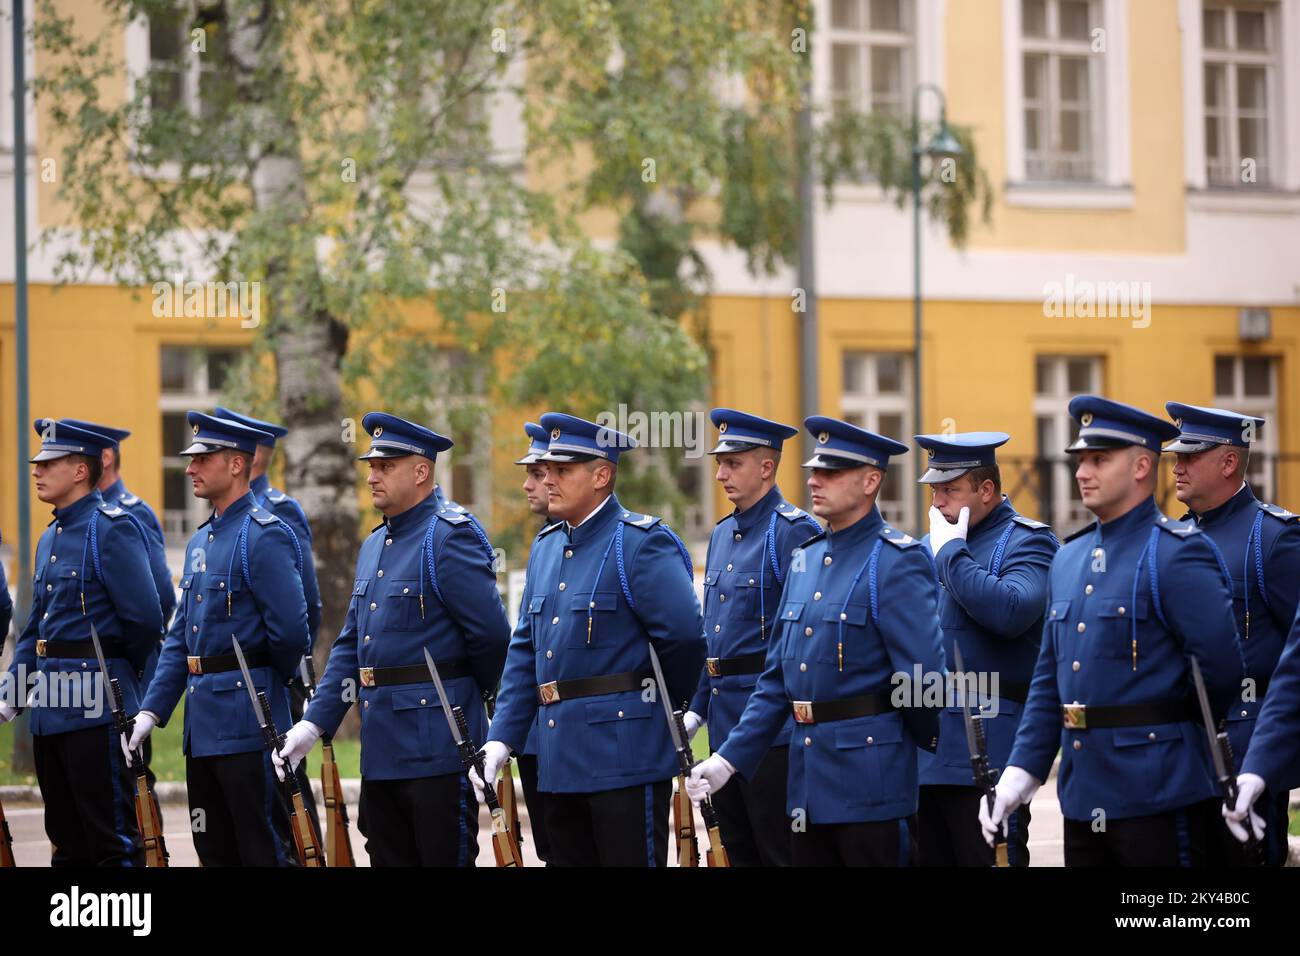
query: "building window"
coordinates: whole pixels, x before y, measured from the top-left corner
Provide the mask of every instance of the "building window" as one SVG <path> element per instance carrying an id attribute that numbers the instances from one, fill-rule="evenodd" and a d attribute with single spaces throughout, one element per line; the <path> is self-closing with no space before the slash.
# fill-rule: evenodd
<path id="1" fill-rule="evenodd" d="M 856 426 L 909 444 L 912 433 L 912 369 L 910 353 L 878 353 L 846 352 L 843 357 L 843 388 L 841 402 L 843 419 Z M 877 506 L 888 523 L 900 528 L 916 528 L 913 454 L 891 460 L 877 500 Z"/>
<path id="2" fill-rule="evenodd" d="M 910 109 L 908 101 L 913 85 L 915 20 L 913 0 L 832 0 L 830 32 L 831 98 L 833 110 L 863 113 L 882 111 L 896 117 L 904 117 Z"/>
<path id="3" fill-rule="evenodd" d="M 1026 179 L 1037 181 L 1089 181 L 1101 179 L 1101 133 L 1103 81 L 1100 64 L 1092 52 L 1093 30 L 1101 24 L 1101 13 L 1097 0 L 1021 0 L 1021 53 L 1025 167 Z"/>
<path id="4" fill-rule="evenodd" d="M 231 371 L 246 350 L 233 348 L 211 348 L 184 346 L 162 346 L 160 355 L 161 369 L 160 410 L 162 418 L 163 454 L 163 509 L 162 520 L 165 537 L 170 544 L 183 546 L 196 529 L 209 515 L 212 506 L 204 499 L 196 498 L 185 472 L 189 459 L 176 454 L 192 443 L 192 432 L 185 414 L 190 410 L 210 411 L 215 408 Z"/>
<path id="5" fill-rule="evenodd" d="M 1215 394 L 1214 403 L 1216 407 L 1262 418 L 1267 422 L 1258 432 L 1252 445 L 1246 477 L 1257 497 L 1266 502 L 1275 502 L 1278 446 L 1277 439 L 1281 425 L 1278 419 L 1276 359 L 1264 356 L 1232 356 L 1218 355 L 1214 360 Z"/>
<path id="6" fill-rule="evenodd" d="M 1093 519 L 1082 503 L 1074 476 L 1075 460 L 1063 450 L 1078 436 L 1078 424 L 1068 413 L 1069 400 L 1080 394 L 1099 394 L 1102 390 L 1102 360 L 1096 357 L 1076 356 L 1039 356 L 1036 361 L 1034 406 L 1037 447 L 1037 472 L 1041 515 L 1061 538 Z"/>
<path id="7" fill-rule="evenodd" d="M 1220 2 L 1205 3 L 1202 14 L 1205 155 L 1207 183 L 1217 186 L 1239 186 L 1245 184 L 1268 184 L 1273 176 L 1273 141 L 1278 138 L 1273 128 L 1276 111 L 1274 91 L 1279 69 L 1277 4 Z"/>
<path id="8" fill-rule="evenodd" d="M 439 454 L 435 466 L 435 477 L 445 496 L 471 511 L 486 525 L 491 521 L 491 464 L 490 453 L 491 417 L 485 402 L 484 371 L 463 349 L 435 347 L 429 365 L 429 381 L 437 382 L 436 391 L 425 399 L 423 412 L 414 411 L 411 416 L 417 421 L 427 420 L 428 426 L 452 439 L 454 447 Z"/>
<path id="9" fill-rule="evenodd" d="M 183 108 L 200 119 L 210 119 L 220 114 L 234 96 L 232 73 L 228 67 L 226 13 L 222 2 L 200 2 L 194 10 L 187 4 L 179 4 L 169 11 L 153 14 L 148 19 L 149 75 L 151 82 L 151 106 L 162 109 Z"/>

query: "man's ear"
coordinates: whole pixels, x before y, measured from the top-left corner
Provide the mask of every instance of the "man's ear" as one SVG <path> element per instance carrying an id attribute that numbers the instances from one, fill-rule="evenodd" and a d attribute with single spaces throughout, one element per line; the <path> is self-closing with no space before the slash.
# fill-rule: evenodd
<path id="1" fill-rule="evenodd" d="M 414 467 L 415 476 L 417 485 L 421 485 L 428 481 L 432 481 L 434 469 L 432 463 L 425 459 L 416 460 Z"/>
<path id="2" fill-rule="evenodd" d="M 602 462 L 597 465 L 593 471 L 593 487 L 597 490 L 602 490 L 608 486 L 613 474 L 613 467 L 606 462 Z"/>
<path id="3" fill-rule="evenodd" d="M 884 472 L 875 468 L 869 467 L 864 469 L 865 473 L 863 481 L 863 485 L 864 495 L 869 497 L 877 492 L 883 481 Z"/>

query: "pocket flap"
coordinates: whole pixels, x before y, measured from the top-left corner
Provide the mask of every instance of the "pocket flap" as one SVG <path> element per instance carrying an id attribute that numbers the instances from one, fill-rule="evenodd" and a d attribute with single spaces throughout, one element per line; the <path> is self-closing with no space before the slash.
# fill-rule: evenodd
<path id="1" fill-rule="evenodd" d="M 866 624 L 869 610 L 868 606 L 863 604 L 850 604 L 842 609 L 838 606 L 828 605 L 823 616 L 824 621 L 836 622 L 840 620 L 843 613 L 844 623 L 857 626 L 862 626 Z"/>
<path id="2" fill-rule="evenodd" d="M 1148 615 L 1149 601 L 1146 597 L 1138 597 L 1135 615 L 1133 602 L 1131 597 L 1103 597 L 1098 602 L 1098 617 L 1111 619 L 1135 617 L 1140 620 L 1146 619 Z"/>
<path id="3" fill-rule="evenodd" d="M 628 719 L 645 719 L 651 716 L 654 705 L 638 698 L 602 701 L 588 703 L 585 709 L 586 719 L 589 724 Z"/>
<path id="4" fill-rule="evenodd" d="M 875 717 L 847 721 L 835 729 L 836 749 L 852 749 L 883 744 L 897 744 L 903 741 L 903 729 L 901 720 Z"/>
<path id="5" fill-rule="evenodd" d="M 787 601 L 782 609 L 780 615 L 780 620 L 798 620 L 802 615 L 804 606 L 804 602 Z"/>
<path id="6" fill-rule="evenodd" d="M 370 581 L 369 577 L 362 579 L 355 579 L 354 586 L 352 593 L 353 596 L 364 596 L 367 592 Z"/>
<path id="7" fill-rule="evenodd" d="M 394 711 L 402 711 L 423 708 L 433 707 L 441 709 L 441 703 L 435 688 L 430 684 L 425 688 L 415 687 L 411 688 L 395 689 L 391 695 L 391 706 Z"/>
<path id="8" fill-rule="evenodd" d="M 1118 748 L 1150 745 L 1155 743 L 1182 739 L 1182 726 L 1175 723 L 1166 723 L 1157 725 L 1115 728 L 1113 732 L 1114 745 Z"/>
<path id="9" fill-rule="evenodd" d="M 546 595 L 533 595 L 530 600 L 528 609 L 528 613 L 541 613 L 544 607 Z"/>
<path id="10" fill-rule="evenodd" d="M 1059 621 L 1067 619 L 1069 615 L 1071 604 L 1070 600 L 1052 601 L 1049 605 L 1046 621 L 1050 623 L 1054 621 Z"/>
<path id="11" fill-rule="evenodd" d="M 588 591 L 581 593 L 574 593 L 570 598 L 570 607 L 572 611 L 584 613 L 590 609 L 597 611 L 613 611 L 617 609 L 619 592 L 615 591 L 598 591 L 594 593 Z"/>

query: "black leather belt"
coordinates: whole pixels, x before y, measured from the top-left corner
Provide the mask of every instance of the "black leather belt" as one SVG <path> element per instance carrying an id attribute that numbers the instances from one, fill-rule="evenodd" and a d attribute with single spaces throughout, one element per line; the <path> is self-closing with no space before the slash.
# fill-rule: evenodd
<path id="1" fill-rule="evenodd" d="M 360 680 L 363 687 L 375 687 L 432 682 L 432 677 L 426 663 L 386 667 L 360 667 Z M 440 678 L 444 680 L 468 676 L 472 673 L 467 658 L 450 661 L 435 661 Z"/>
<path id="2" fill-rule="evenodd" d="M 1027 700 L 1030 688 L 1030 684 L 1001 680 L 998 686 L 998 697 L 1024 704 Z"/>
<path id="3" fill-rule="evenodd" d="M 239 663 L 237 657 L 233 653 L 224 655 L 202 656 L 187 656 L 187 670 L 190 675 L 200 675 L 220 673 L 239 670 Z M 246 653 L 244 657 L 249 668 L 267 667 L 272 665 L 269 653 L 263 651 Z"/>
<path id="4" fill-rule="evenodd" d="M 94 658 L 96 654 L 93 642 L 89 641 L 67 641 L 38 639 L 36 643 L 37 657 L 64 658 Z M 102 645 L 105 658 L 123 658 L 127 656 L 123 649 L 114 644 L 106 643 Z"/>
<path id="5" fill-rule="evenodd" d="M 755 674 L 761 673 L 765 669 L 766 657 L 766 652 L 758 652 L 753 654 L 728 658 L 706 658 L 706 664 L 709 677 L 722 677 Z"/>
<path id="6" fill-rule="evenodd" d="M 548 682 L 538 686 L 539 701 L 544 706 L 560 701 L 642 689 L 646 680 L 654 680 L 653 674 L 642 672 L 626 672 L 610 675 Z"/>
<path id="7" fill-rule="evenodd" d="M 791 705 L 795 721 L 800 724 L 815 724 L 881 714 L 894 710 L 888 692 L 878 692 L 873 694 L 862 695 L 829 701 L 792 701 Z"/>
<path id="8" fill-rule="evenodd" d="M 1192 706 L 1191 701 L 1184 700 L 1160 703 L 1112 706 L 1089 706 L 1077 703 L 1062 705 L 1061 709 L 1064 728 L 1074 730 L 1105 729 L 1191 721 L 1200 722 L 1199 711 Z"/>

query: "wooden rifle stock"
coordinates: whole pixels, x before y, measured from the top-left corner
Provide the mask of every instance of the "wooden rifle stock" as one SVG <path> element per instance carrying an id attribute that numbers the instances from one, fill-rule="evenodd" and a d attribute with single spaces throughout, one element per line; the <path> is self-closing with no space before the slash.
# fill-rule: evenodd
<path id="1" fill-rule="evenodd" d="M 165 868 L 169 866 L 169 857 L 161 824 L 161 818 L 154 794 L 149 790 L 146 776 L 142 772 L 136 775 L 136 786 L 134 798 L 135 811 L 144 849 L 146 867 L 155 868 Z"/>
<path id="2" fill-rule="evenodd" d="M 522 844 L 523 840 L 519 825 L 517 794 L 515 787 L 513 773 L 513 761 L 508 759 L 503 769 L 501 781 L 497 784 L 498 801 L 504 814 L 506 823 L 516 843 L 516 857 L 522 867 Z"/>
<path id="3" fill-rule="evenodd" d="M 350 843 L 349 826 L 346 805 L 330 736 L 322 736 L 323 757 L 321 771 L 321 778 L 326 817 L 326 865 L 332 867 L 355 867 L 355 861 Z"/>
<path id="4" fill-rule="evenodd" d="M 677 787 L 674 796 L 674 827 L 677 833 L 679 867 L 698 867 L 700 862 L 694 826 L 694 819 L 692 803 L 686 789 L 686 776 L 678 776 Z"/>

